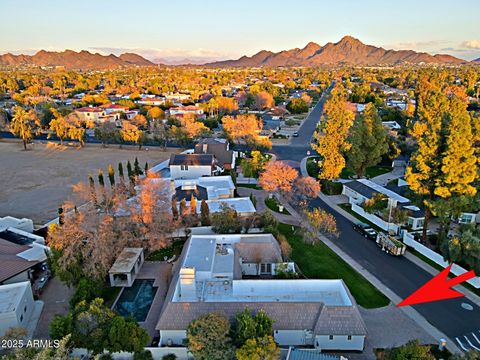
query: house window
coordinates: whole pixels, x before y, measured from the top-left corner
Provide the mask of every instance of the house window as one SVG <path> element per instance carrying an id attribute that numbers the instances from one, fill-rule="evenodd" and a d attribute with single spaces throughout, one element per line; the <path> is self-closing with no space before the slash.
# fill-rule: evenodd
<path id="1" fill-rule="evenodd" d="M 352 336 L 350 335 L 348 335 L 347 338 L 347 340 L 352 340 Z"/>
<path id="2" fill-rule="evenodd" d="M 20 322 L 23 322 L 23 315 L 21 315 L 20 318 Z"/>
<path id="3" fill-rule="evenodd" d="M 260 272 L 263 274 L 271 274 L 272 270 L 272 264 L 268 263 L 266 264 L 262 263 L 260 267 Z"/>
<path id="4" fill-rule="evenodd" d="M 181 171 L 188 171 L 188 165 L 181 165 Z"/>
<path id="5" fill-rule="evenodd" d="M 27 310 L 27 306 L 25 306 L 24 309 L 24 314 Z"/>
<path id="6" fill-rule="evenodd" d="M 333 335 L 330 335 L 329 338 L 329 340 L 333 340 Z"/>

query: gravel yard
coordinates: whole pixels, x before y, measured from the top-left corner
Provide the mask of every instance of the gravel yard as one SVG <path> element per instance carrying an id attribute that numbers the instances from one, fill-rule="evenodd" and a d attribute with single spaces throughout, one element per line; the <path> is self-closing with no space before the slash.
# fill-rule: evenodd
<path id="1" fill-rule="evenodd" d="M 110 162 L 117 171 L 118 162 L 123 161 L 125 174 L 127 159 L 132 163 L 137 156 L 142 168 L 147 160 L 149 168 L 169 158 L 172 152 L 180 152 L 180 149 L 168 149 L 164 152 L 159 148 L 150 148 L 139 151 L 137 147 L 126 147 L 119 149 L 117 145 L 105 148 L 95 145 L 89 144 L 81 150 L 75 147 L 62 147 L 37 143 L 29 146 L 29 151 L 24 151 L 21 142 L 0 141 L 0 217 L 9 215 L 17 217 L 31 218 L 35 224 L 43 224 L 56 217 L 58 207 L 72 196 L 72 185 L 82 181 L 87 181 L 89 173 L 97 177 L 98 169 L 103 169 L 107 181 L 107 168 Z"/>

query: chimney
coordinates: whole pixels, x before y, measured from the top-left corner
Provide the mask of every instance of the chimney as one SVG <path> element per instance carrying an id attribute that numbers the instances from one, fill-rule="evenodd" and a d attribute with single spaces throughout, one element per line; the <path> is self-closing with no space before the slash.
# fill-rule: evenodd
<path id="1" fill-rule="evenodd" d="M 180 285 L 179 294 L 181 301 L 197 300 L 196 291 L 195 272 L 195 268 L 187 268 L 185 267 L 180 269 L 180 277 L 179 281 Z"/>

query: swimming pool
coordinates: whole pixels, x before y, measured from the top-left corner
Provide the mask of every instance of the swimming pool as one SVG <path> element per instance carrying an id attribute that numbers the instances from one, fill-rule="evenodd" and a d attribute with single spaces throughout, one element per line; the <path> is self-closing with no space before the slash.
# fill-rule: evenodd
<path id="1" fill-rule="evenodd" d="M 153 286 L 154 280 L 135 280 L 132 286 L 124 288 L 114 308 L 119 314 L 125 317 L 132 316 L 139 322 L 143 322 L 146 318 L 156 293 L 157 288 Z"/>

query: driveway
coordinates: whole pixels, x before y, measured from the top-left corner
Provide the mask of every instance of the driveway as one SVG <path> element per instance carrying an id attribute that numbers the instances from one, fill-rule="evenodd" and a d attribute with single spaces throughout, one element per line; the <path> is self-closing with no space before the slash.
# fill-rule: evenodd
<path id="1" fill-rule="evenodd" d="M 70 288 L 60 281 L 57 277 L 52 277 L 44 289 L 43 293 L 38 298 L 44 302 L 44 305 L 33 339 L 50 339 L 49 330 L 49 326 L 55 315 L 67 315 L 69 308 L 69 301 L 75 291 L 74 287 Z"/>

